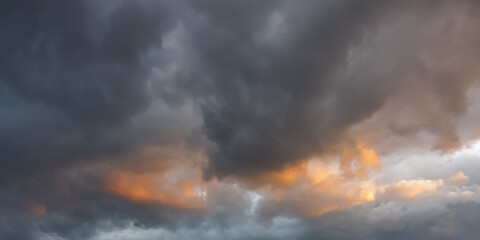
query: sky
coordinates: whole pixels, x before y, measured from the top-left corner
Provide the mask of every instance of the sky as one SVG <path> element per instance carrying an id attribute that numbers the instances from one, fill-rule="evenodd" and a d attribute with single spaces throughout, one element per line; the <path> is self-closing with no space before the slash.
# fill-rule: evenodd
<path id="1" fill-rule="evenodd" d="M 200 239 L 269 240 L 277 239 L 362 240 L 413 239 L 424 240 L 477 239 L 480 232 L 480 66 L 480 2 L 473 0 L 267 0 L 252 1 L 187 0 L 1 0 L 0 5 L 0 239 L 27 240 L 177 240 Z"/>

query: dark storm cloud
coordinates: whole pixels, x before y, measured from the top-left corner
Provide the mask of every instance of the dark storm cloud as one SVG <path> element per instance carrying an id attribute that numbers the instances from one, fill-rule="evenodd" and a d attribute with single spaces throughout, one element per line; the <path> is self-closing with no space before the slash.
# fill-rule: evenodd
<path id="1" fill-rule="evenodd" d="M 120 147 L 129 147 L 121 144 L 119 139 L 116 143 L 105 141 L 104 133 L 113 127 L 121 126 L 147 106 L 149 99 L 145 84 L 147 70 L 141 60 L 141 56 L 154 46 L 161 46 L 162 34 L 172 26 L 174 20 L 169 16 L 166 5 L 160 1 L 117 1 L 98 3 L 91 1 L 3 1 L 1 5 L 0 24 L 1 34 L 0 47 L 2 54 L 0 58 L 1 102 L 2 106 L 0 146 L 2 154 L 0 161 L 4 167 L 5 173 L 19 171 L 22 166 L 28 165 L 33 172 L 37 166 L 50 166 L 49 162 L 66 162 L 87 157 L 91 155 L 118 151 Z"/>
<path id="2" fill-rule="evenodd" d="M 454 35 L 468 33 L 460 29 L 474 26 L 457 26 L 449 7 L 456 7 L 444 2 L 434 2 L 356 1 L 305 1 L 301 4 L 285 1 L 272 10 L 259 14 L 255 11 L 239 14 L 249 8 L 209 8 L 204 25 L 200 25 L 200 34 L 193 30 L 194 45 L 211 85 L 202 105 L 205 133 L 214 144 L 209 153 L 210 159 L 206 177 L 214 175 L 221 177 L 231 174 L 247 175 L 268 170 L 274 170 L 326 151 L 339 140 L 350 127 L 370 117 L 384 105 L 394 93 L 408 96 L 412 90 L 404 90 L 405 86 L 431 92 L 435 99 L 430 103 L 429 109 L 435 109 L 439 102 L 437 117 L 419 120 L 421 129 L 427 129 L 439 135 L 439 148 L 448 148 L 458 144 L 454 120 L 466 112 L 466 91 L 475 77 L 475 62 L 478 56 L 473 52 L 473 61 L 461 63 L 472 68 L 456 68 L 457 64 L 443 61 L 453 54 Z M 368 32 L 375 32 L 383 22 L 391 21 L 397 17 L 404 20 L 410 11 L 419 22 L 425 16 L 425 22 L 433 22 L 442 17 L 438 13 L 444 12 L 450 16 L 443 31 L 448 36 L 438 41 L 439 33 L 429 33 L 429 28 L 434 27 L 422 22 L 403 32 L 392 34 L 399 39 L 388 39 L 370 47 Z M 355 55 L 355 46 L 363 45 L 372 56 L 364 59 Z M 460 38 L 473 40 L 479 38 L 477 33 Z M 468 59 L 469 52 L 462 52 L 463 56 Z M 252 19 L 258 21 L 256 25 L 251 24 Z M 381 56 L 382 51 L 392 55 Z M 426 96 L 418 91 L 416 96 Z M 472 2 L 464 1 L 465 7 Z M 473 16 L 473 11 L 466 15 Z"/>
<path id="3" fill-rule="evenodd" d="M 150 96 L 147 90 L 148 66 L 142 62 L 143 56 L 153 48 L 162 46 L 162 36 L 176 24 L 169 5 L 161 1 L 18 1 L 7 1 L 0 2 L 0 93 L 0 212 L 2 228 L 0 235 L 2 239 L 40 239 L 31 232 L 52 231 L 64 236 L 73 226 L 87 222 L 95 222 L 96 218 L 106 218 L 118 210 L 113 203 L 104 210 L 101 203 L 97 205 L 92 202 L 101 198 L 108 202 L 108 196 L 94 187 L 99 183 L 90 181 L 89 173 L 76 170 L 76 164 L 83 165 L 105 156 L 118 156 L 135 148 L 138 133 L 133 133 L 134 129 L 145 131 L 130 120 L 146 109 L 150 101 Z M 52 217 L 32 216 L 31 206 L 43 207 L 46 212 L 52 212 Z M 164 139 L 172 139 L 176 132 L 159 130 Z M 172 119 L 175 112 L 166 110 L 164 114 L 172 114 Z M 160 118 L 164 122 L 173 121 L 166 117 Z"/>
<path id="4" fill-rule="evenodd" d="M 170 24 L 161 2 L 139 2 L 127 1 L 123 2 L 99 23 L 87 24 L 90 19 L 100 18 L 102 13 L 95 13 L 96 5 L 83 1 L 7 1 L 2 4 L 2 35 L 7 37 L 2 39 L 2 81 L 21 97 L 29 101 L 52 105 L 67 113 L 69 117 L 79 121 L 109 122 L 120 122 L 138 111 L 146 101 L 143 90 L 144 70 L 140 62 L 140 54 L 154 44 L 161 44 L 161 34 Z M 102 31 L 102 25 L 106 25 Z"/>
<path id="5" fill-rule="evenodd" d="M 224 176 L 232 173 L 249 174 L 264 170 L 277 169 L 306 157 L 323 151 L 326 146 L 334 141 L 351 125 L 369 116 L 382 105 L 392 86 L 388 81 L 375 80 L 369 84 L 375 84 L 379 91 L 371 95 L 372 89 L 353 79 L 335 87 L 333 74 L 338 66 L 345 63 L 349 47 L 360 39 L 365 28 L 386 9 L 382 1 L 306 1 L 299 5 L 286 0 L 270 11 L 256 12 L 262 7 L 256 7 L 254 11 L 240 7 L 209 8 L 205 30 L 194 36 L 194 43 L 213 85 L 210 93 L 202 106 L 206 133 L 215 146 L 211 152 L 208 172 L 213 175 Z M 280 21 L 279 33 L 275 33 L 274 21 Z M 270 32 L 275 36 L 261 36 Z M 274 39 L 265 41 L 262 37 Z M 199 35 L 208 31 L 209 35 Z M 242 14 L 237 11 L 249 11 Z M 250 24 L 253 19 L 257 24 Z M 270 41 L 278 41 L 277 45 Z"/>
<path id="6" fill-rule="evenodd" d="M 210 213 L 183 210 L 160 204 L 136 204 L 107 193 L 101 188 L 104 175 L 118 169 L 145 172 L 158 170 L 150 160 L 143 158 L 142 149 L 148 147 L 172 148 L 185 145 L 185 153 L 207 150 L 206 178 L 256 174 L 296 164 L 308 157 L 325 152 L 342 139 L 350 127 L 370 117 L 406 85 L 421 86 L 438 98 L 433 101 L 441 106 L 437 118 L 408 124 L 393 122 L 388 126 L 399 134 L 404 129 L 432 129 L 448 141 L 458 141 L 455 131 L 455 118 L 465 113 L 467 108 L 466 92 L 471 84 L 471 80 L 455 81 L 465 77 L 461 68 L 444 71 L 432 61 L 417 65 L 419 55 L 411 54 L 424 46 L 414 39 L 430 28 L 429 24 L 408 25 L 405 38 L 369 43 L 369 33 L 376 32 L 381 24 L 410 13 L 419 19 L 441 15 L 434 6 L 450 6 L 444 1 L 383 1 L 379 0 L 303 1 L 203 1 L 108 0 L 104 1 L 44 0 L 3 0 L 0 6 L 0 239 L 41 239 L 53 236 L 62 239 L 87 239 L 109 228 L 125 227 L 132 222 L 143 228 L 196 228 L 208 221 L 215 237 L 227 227 L 240 239 L 274 239 L 279 236 L 262 233 L 245 236 L 233 227 L 252 217 L 245 211 L 253 205 L 244 192 L 232 187 L 213 190 L 210 194 L 217 197 L 219 206 Z M 449 55 L 442 50 L 453 45 L 443 44 L 451 38 L 426 40 L 436 43 L 428 52 L 446 53 L 433 56 L 440 59 Z M 477 35 L 462 35 L 473 28 L 467 24 L 461 30 L 445 32 L 476 43 Z M 421 84 L 404 80 L 413 68 L 420 78 L 427 77 Z M 161 165 L 172 158 L 166 153 L 154 159 Z M 459 54 L 478 54 L 467 45 Z M 469 7 L 473 2 L 461 1 Z M 379 232 L 378 237 L 390 234 Z M 411 100 L 421 95 L 412 94 Z M 374 51 L 386 52 L 385 56 Z"/>

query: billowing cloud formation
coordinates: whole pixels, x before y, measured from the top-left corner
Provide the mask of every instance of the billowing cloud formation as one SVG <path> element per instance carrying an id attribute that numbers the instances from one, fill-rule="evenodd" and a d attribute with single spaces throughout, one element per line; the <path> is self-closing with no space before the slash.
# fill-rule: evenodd
<path id="1" fill-rule="evenodd" d="M 194 237 L 202 239 L 403 239 L 414 236 L 419 239 L 469 239 L 477 233 L 467 227 L 477 221 L 478 199 L 478 144 L 471 141 L 479 137 L 478 73 L 480 32 L 477 1 L 430 1 L 332 0 L 229 2 L 219 0 L 179 1 L 145 0 L 68 1 L 54 0 L 5 0 L 0 3 L 0 202 L 0 239 L 190 239 Z"/>

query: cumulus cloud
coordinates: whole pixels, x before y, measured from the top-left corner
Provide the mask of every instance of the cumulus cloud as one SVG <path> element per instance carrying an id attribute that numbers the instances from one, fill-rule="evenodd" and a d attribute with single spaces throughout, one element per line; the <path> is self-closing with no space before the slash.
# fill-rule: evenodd
<path id="1" fill-rule="evenodd" d="M 462 171 L 459 171 L 458 173 L 453 176 L 450 177 L 448 181 L 448 183 L 453 184 L 461 184 L 469 180 L 469 177 L 465 175 Z"/>

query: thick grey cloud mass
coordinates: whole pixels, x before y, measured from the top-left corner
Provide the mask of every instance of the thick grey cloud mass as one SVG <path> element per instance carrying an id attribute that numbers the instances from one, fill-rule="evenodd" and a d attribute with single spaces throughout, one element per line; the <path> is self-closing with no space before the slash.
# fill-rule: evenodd
<path id="1" fill-rule="evenodd" d="M 459 238 L 471 239 L 476 232 L 465 227 L 477 220 L 478 204 L 458 204 L 425 216 L 399 217 L 397 228 L 378 224 L 356 224 L 377 207 L 369 205 L 311 219 L 298 218 L 288 206 L 261 200 L 257 203 L 243 186 L 228 182 L 229 177 L 247 178 L 297 165 L 312 157 L 341 153 L 341 145 L 358 141 L 357 132 L 384 131 L 388 136 L 411 137 L 422 131 L 434 136 L 433 149 L 448 150 L 459 146 L 462 140 L 457 133 L 458 119 L 468 112 L 468 92 L 477 80 L 479 55 L 478 4 L 474 1 L 405 1 L 357 0 L 255 1 L 237 1 L 90 0 L 2 0 L 0 6 L 0 239 L 121 239 L 110 234 L 124 228 L 125 239 L 190 239 L 195 236 L 205 239 L 400 239 L 418 235 L 418 239 Z M 202 179 L 219 184 L 209 188 L 206 203 L 209 210 L 182 208 L 158 196 L 140 195 L 160 202 L 141 202 L 115 195 L 106 183 L 110 174 L 123 171 L 138 174 L 162 173 L 175 164 L 191 164 L 203 170 Z M 434 235 L 444 228 L 453 230 L 447 234 Z M 419 225 L 404 225 L 413 219 L 418 219 Z"/>
<path id="2" fill-rule="evenodd" d="M 2 132 L 1 141 L 2 163 L 7 169 L 12 168 L 16 169 L 28 164 L 30 169 L 34 169 L 36 165 L 47 165 L 51 162 L 68 161 L 103 152 L 111 152 L 122 147 L 103 141 L 103 133 L 111 128 L 125 123 L 134 115 L 144 109 L 149 100 L 145 90 L 145 67 L 141 62 L 141 55 L 154 45 L 161 45 L 161 36 L 172 24 L 167 14 L 162 12 L 164 8 L 162 2 L 141 2 L 125 1 L 109 12 L 93 2 L 81 1 L 4 1 L 2 5 L 1 23 L 2 39 L 0 45 L 2 53 L 1 61 L 2 99 Z"/>
<path id="3" fill-rule="evenodd" d="M 355 85 L 335 86 L 333 74 L 337 67 L 344 62 L 348 52 L 348 45 L 356 43 L 361 38 L 362 28 L 382 11 L 383 4 L 375 1 L 360 2 L 356 1 L 335 2 L 331 1 L 308 1 L 300 5 L 285 1 L 274 13 L 266 14 L 264 10 L 260 16 L 267 18 L 257 22 L 266 25 L 262 28 L 248 27 L 250 33 L 245 34 L 242 30 L 249 21 L 241 21 L 235 26 L 213 25 L 211 32 L 220 32 L 221 36 L 208 36 L 211 40 L 219 42 L 228 52 L 217 46 L 198 46 L 210 68 L 215 87 L 213 98 L 203 108 L 206 133 L 210 140 L 217 144 L 211 156 L 209 170 L 220 176 L 231 173 L 249 174 L 258 171 L 280 168 L 287 164 L 320 152 L 351 125 L 369 116 L 382 104 L 391 87 L 388 82 L 380 83 L 378 95 L 359 92 Z M 274 21 L 275 14 L 280 15 L 283 34 L 268 36 L 281 42 L 273 45 L 257 36 L 272 27 L 270 21 Z M 225 15 L 211 14 L 211 22 L 227 22 L 231 17 L 230 11 L 238 11 L 235 9 L 224 9 Z M 250 19 L 260 18 L 249 12 L 240 16 Z M 224 37 L 230 38 L 234 41 L 224 41 Z"/>
<path id="4" fill-rule="evenodd" d="M 394 94 L 401 94 L 403 107 L 411 99 L 430 105 L 427 110 L 418 107 L 419 111 L 427 112 L 438 107 L 437 112 L 425 117 L 418 113 L 420 120 L 413 120 L 421 126 L 403 126 L 394 122 L 390 124 L 393 134 L 397 134 L 406 128 L 427 129 L 439 135 L 440 141 L 457 142 L 454 118 L 465 114 L 467 105 L 466 92 L 476 75 L 477 52 L 463 52 L 462 47 L 452 48 L 455 43 L 470 44 L 454 38 L 478 40 L 478 32 L 465 37 L 462 28 L 469 28 L 467 23 L 456 22 L 453 17 L 440 16 L 429 8 L 438 8 L 449 14 L 456 14 L 456 6 L 447 4 L 373 1 L 307 1 L 300 5 L 288 2 L 282 4 L 263 21 L 267 26 L 250 28 L 251 34 L 244 34 L 244 26 L 250 22 L 246 20 L 235 26 L 212 24 L 210 32 L 219 32 L 220 36 L 209 35 L 208 40 L 218 43 L 212 47 L 200 45 L 195 47 L 206 55 L 201 63 L 207 63 L 215 89 L 203 106 L 204 126 L 208 137 L 216 145 L 211 156 L 208 170 L 219 176 L 231 174 L 251 174 L 258 171 L 275 169 L 326 151 L 343 138 L 346 130 L 377 112 Z M 233 14 L 226 14 L 227 21 L 212 13 L 211 22 L 230 23 Z M 395 9 L 414 12 L 412 21 L 405 26 L 401 21 L 409 21 L 407 12 L 397 13 Z M 431 31 L 435 24 L 446 24 L 439 32 Z M 445 60 L 458 54 L 462 56 L 458 60 Z M 424 95 L 432 93 L 432 99 L 422 99 Z M 453 28 L 447 24 L 460 24 Z M 453 35 L 441 36 L 442 32 Z M 467 51 L 471 51 L 474 46 L 470 45 Z M 444 37 L 438 41 L 431 38 Z M 377 19 L 383 19 L 385 26 Z M 256 15 L 248 19 L 258 19 Z"/>

